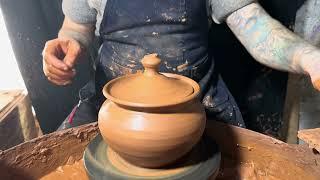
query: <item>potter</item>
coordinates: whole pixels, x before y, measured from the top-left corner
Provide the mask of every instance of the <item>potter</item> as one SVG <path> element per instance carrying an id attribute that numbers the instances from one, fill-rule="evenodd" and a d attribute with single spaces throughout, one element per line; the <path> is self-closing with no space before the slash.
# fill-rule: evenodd
<path id="1" fill-rule="evenodd" d="M 116 0 L 63 0 L 63 11 L 65 15 L 65 20 L 59 33 L 59 37 L 47 42 L 43 54 L 44 73 L 52 83 L 59 85 L 68 85 L 77 74 L 73 69 L 81 53 L 90 47 L 94 34 L 102 41 L 97 62 L 95 63 L 96 75 L 94 80 L 90 81 L 80 93 L 80 101 L 71 114 L 61 126 L 60 129 L 71 127 L 90 122 L 97 121 L 98 111 L 105 100 L 101 92 L 104 85 L 113 79 L 126 74 L 134 73 L 142 69 L 140 62 L 144 55 L 156 52 L 163 61 L 159 68 L 161 72 L 173 73 L 187 76 L 200 84 L 201 89 L 200 97 L 209 118 L 245 128 L 241 114 L 232 96 L 215 68 L 212 53 L 208 52 L 208 32 L 209 28 L 208 17 L 219 23 L 226 22 L 228 26 L 255 59 L 261 63 L 276 69 L 308 75 L 312 80 L 316 89 L 320 89 L 318 84 L 320 77 L 320 53 L 319 49 L 309 44 L 283 26 L 271 17 L 267 13 L 255 0 L 181 0 L 177 1 L 139 0 L 132 1 Z M 60 54 L 65 54 L 65 58 L 61 58 Z"/>
<path id="2" fill-rule="evenodd" d="M 142 60 L 142 63 L 145 69 L 143 73 L 138 73 L 120 77 L 111 81 L 105 85 L 103 92 L 107 99 L 100 109 L 99 116 L 99 128 L 102 135 L 107 144 L 123 158 L 133 164 L 144 167 L 161 167 L 169 164 L 188 153 L 199 140 L 203 133 L 206 122 L 206 116 L 204 108 L 201 104 L 199 96 L 200 88 L 196 82 L 188 78 L 179 75 L 171 74 L 161 74 L 157 71 L 161 61 L 156 54 L 146 55 Z"/>

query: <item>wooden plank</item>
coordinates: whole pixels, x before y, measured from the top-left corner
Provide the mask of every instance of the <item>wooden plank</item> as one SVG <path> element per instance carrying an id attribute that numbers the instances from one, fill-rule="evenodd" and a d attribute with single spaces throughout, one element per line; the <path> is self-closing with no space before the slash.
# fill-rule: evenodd
<path id="1" fill-rule="evenodd" d="M 34 117 L 31 108 L 31 103 L 26 92 L 22 90 L 13 90 L 11 91 L 0 91 L 0 98 L 2 103 L 0 114 L 0 150 L 4 150 L 11 147 L 28 140 L 38 137 L 39 130 L 36 126 Z"/>
<path id="2" fill-rule="evenodd" d="M 97 123 L 86 125 L 77 128 L 69 129 L 45 135 L 2 152 L 0 150 L 0 179 L 8 179 L 8 177 L 15 179 L 20 179 L 15 176 L 9 174 L 20 173 L 21 177 L 31 177 L 27 179 L 38 179 L 43 176 L 61 166 L 67 164 L 71 164 L 81 159 L 85 148 L 90 141 L 99 133 Z M 7 173 L 8 169 L 10 173 Z"/>
<path id="3" fill-rule="evenodd" d="M 0 90 L 0 122 L 6 114 L 12 110 L 12 109 L 15 105 L 19 99 L 19 97 L 21 97 L 23 90 L 16 90 L 8 91 Z"/>
<path id="4" fill-rule="evenodd" d="M 10 103 L 11 102 L 13 101 L 14 97 L 10 96 L 6 96 L 4 93 L 0 93 L 0 113 L 4 111 L 4 110 Z"/>
<path id="5" fill-rule="evenodd" d="M 298 133 L 298 137 L 309 145 L 310 148 L 314 148 L 315 149 L 319 152 L 320 152 L 320 128 L 315 128 L 317 129 L 310 129 L 300 130 Z"/>
<path id="6" fill-rule="evenodd" d="M 298 140 L 297 138 L 297 134 L 299 127 L 299 122 L 300 100 L 300 81 L 302 78 L 302 76 L 294 74 L 289 74 L 289 76 L 287 86 L 287 91 L 283 115 L 283 125 L 280 133 L 281 135 L 281 140 L 291 144 L 297 144 Z"/>

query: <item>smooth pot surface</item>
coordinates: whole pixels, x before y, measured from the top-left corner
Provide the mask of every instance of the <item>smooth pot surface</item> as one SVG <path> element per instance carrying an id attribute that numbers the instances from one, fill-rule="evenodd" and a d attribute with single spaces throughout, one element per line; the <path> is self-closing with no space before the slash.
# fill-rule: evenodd
<path id="1" fill-rule="evenodd" d="M 190 151 L 195 144 L 199 141 L 204 131 L 206 121 L 206 117 L 204 109 L 198 98 L 200 91 L 200 87 L 196 82 L 189 78 L 179 75 L 167 73 L 159 73 L 158 71 L 161 61 L 156 54 L 145 55 L 141 62 L 144 67 L 144 72 L 120 77 L 108 82 L 103 89 L 103 93 L 108 100 L 102 106 L 99 113 L 99 127 L 102 135 L 107 144 L 124 159 L 132 164 L 144 167 L 160 167 L 172 163 Z"/>
<path id="2" fill-rule="evenodd" d="M 104 140 L 109 144 L 111 148 L 119 154 L 124 159 L 133 164 L 144 167 L 160 167 L 171 163 L 184 155 L 191 150 L 194 145 L 199 141 L 205 129 L 206 119 L 204 109 L 196 98 L 194 101 L 169 108 L 165 108 L 153 109 L 150 113 L 150 109 L 143 111 L 145 109 L 136 109 L 132 110 L 124 108 L 110 101 L 106 101 L 102 107 L 99 114 L 99 127 Z"/>

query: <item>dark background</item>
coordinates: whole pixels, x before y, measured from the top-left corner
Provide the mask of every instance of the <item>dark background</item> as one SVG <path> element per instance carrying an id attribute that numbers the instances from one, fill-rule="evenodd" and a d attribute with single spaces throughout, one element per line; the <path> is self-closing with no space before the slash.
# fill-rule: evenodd
<path id="1" fill-rule="evenodd" d="M 0 0 L 1 7 L 15 55 L 21 72 L 30 96 L 38 119 L 41 127 L 44 133 L 48 133 L 54 131 L 66 117 L 78 100 L 78 91 L 88 80 L 90 75 L 88 57 L 84 57 L 77 68 L 78 75 L 72 85 L 67 87 L 58 87 L 53 85 L 48 82 L 43 74 L 41 53 L 46 41 L 56 37 L 63 20 L 63 15 L 61 9 L 61 0 Z M 256 123 L 257 117 L 273 117 L 272 121 L 276 121 L 280 124 L 274 126 L 281 126 L 281 116 L 286 86 L 287 74 L 271 70 L 256 63 L 236 39 L 226 25 L 213 25 L 210 32 L 211 36 L 210 41 L 217 63 L 223 77 L 237 101 L 250 128 L 259 131 L 264 131 L 271 128 L 276 131 L 275 127 L 261 127 Z M 296 11 L 303 1 L 299 0 L 261 0 L 260 2 L 271 15 L 288 27 L 293 27 Z"/>

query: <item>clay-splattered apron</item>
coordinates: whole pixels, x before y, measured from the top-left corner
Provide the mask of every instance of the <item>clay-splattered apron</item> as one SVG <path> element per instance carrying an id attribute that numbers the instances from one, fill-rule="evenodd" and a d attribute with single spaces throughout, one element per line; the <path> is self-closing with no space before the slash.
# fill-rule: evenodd
<path id="1" fill-rule="evenodd" d="M 208 50 L 208 37 L 209 25 L 206 4 L 206 0 L 108 0 L 106 6 L 104 17 L 100 29 L 100 36 L 103 41 L 99 55 L 99 60 L 97 64 L 96 83 L 96 95 L 97 109 L 103 101 L 101 90 L 102 86 L 108 81 L 121 75 L 128 73 L 132 73 L 142 69 L 140 61 L 145 54 L 152 53 L 157 53 L 163 61 L 160 71 L 175 73 L 190 77 L 198 82 L 201 86 L 203 103 L 206 108 L 207 115 L 214 119 L 238 126 L 244 127 L 244 125 L 241 114 L 232 96 L 219 75 L 215 73 L 213 59 L 211 54 Z M 77 109 L 75 108 L 69 117 L 69 121 L 73 119 L 72 123 L 63 123 L 62 128 L 79 125 L 85 123 L 81 114 L 85 113 L 81 108 L 81 102 Z M 91 89 L 85 91 L 86 97 L 91 97 L 89 92 L 95 92 Z M 91 118 L 85 117 L 93 121 L 98 116 L 94 112 Z M 88 98 L 83 98 L 82 103 L 87 104 Z M 87 86 L 94 87 L 93 82 Z"/>

